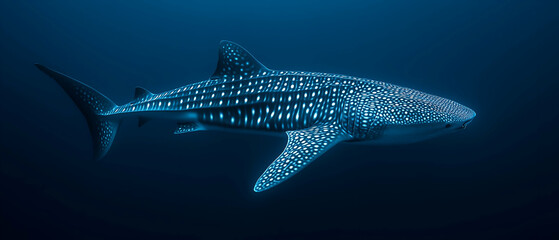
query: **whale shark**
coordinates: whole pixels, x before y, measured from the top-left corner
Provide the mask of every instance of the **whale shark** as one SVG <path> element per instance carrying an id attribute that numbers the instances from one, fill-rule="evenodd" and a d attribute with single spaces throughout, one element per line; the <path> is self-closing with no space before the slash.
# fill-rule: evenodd
<path id="1" fill-rule="evenodd" d="M 477 114 L 473 110 L 454 101 L 412 89 L 370 79 L 336 74 L 300 71 L 273 70 L 266 67 L 241 46 L 230 41 L 220 41 L 217 68 L 209 79 L 160 93 L 155 94 L 141 87 L 136 87 L 134 99 L 129 103 L 118 105 L 93 88 L 68 76 L 36 63 L 37 68 L 55 80 L 73 101 L 86 119 L 92 139 L 94 158 L 99 159 L 106 155 L 112 144 L 122 119 L 126 117 L 138 117 L 140 127 L 151 119 L 160 118 L 170 119 L 178 123 L 174 134 L 183 134 L 196 131 L 217 130 L 237 130 L 249 132 L 254 131 L 265 133 L 284 133 L 288 136 L 285 149 L 267 168 L 256 181 L 253 191 L 259 192 L 272 188 L 293 176 L 335 145 L 342 142 L 373 144 L 398 144 L 415 142 L 463 130 Z"/>

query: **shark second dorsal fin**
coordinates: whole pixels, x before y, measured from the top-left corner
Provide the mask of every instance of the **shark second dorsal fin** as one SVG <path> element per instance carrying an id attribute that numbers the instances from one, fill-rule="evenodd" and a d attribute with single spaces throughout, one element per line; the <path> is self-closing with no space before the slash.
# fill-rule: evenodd
<path id="1" fill-rule="evenodd" d="M 223 78 L 230 78 L 234 79 L 238 77 L 242 77 L 247 76 L 256 75 L 270 70 L 263 65 L 249 53 L 249 52 L 239 45 L 235 43 L 228 41 L 224 40 L 220 42 L 219 51 L 219 57 L 216 70 L 210 79 Z"/>
<path id="2" fill-rule="evenodd" d="M 151 92 L 141 87 L 136 87 L 135 90 L 134 100 L 138 100 L 153 95 Z"/>
<path id="3" fill-rule="evenodd" d="M 350 136 L 335 125 L 319 125 L 305 129 L 293 131 L 287 131 L 288 139 L 287 145 L 283 151 L 266 170 L 257 181 L 254 187 L 254 192 L 260 192 L 266 190 L 275 186 L 286 180 L 301 170 L 329 149 L 338 143 L 352 138 Z"/>

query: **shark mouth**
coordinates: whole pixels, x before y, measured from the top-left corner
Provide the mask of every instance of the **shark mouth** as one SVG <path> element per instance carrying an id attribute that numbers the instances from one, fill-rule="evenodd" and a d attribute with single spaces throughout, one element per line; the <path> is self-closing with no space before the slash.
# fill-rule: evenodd
<path id="1" fill-rule="evenodd" d="M 473 120 L 470 120 L 472 119 L 468 120 L 462 124 L 461 128 L 464 129 L 468 126 L 467 125 Z"/>

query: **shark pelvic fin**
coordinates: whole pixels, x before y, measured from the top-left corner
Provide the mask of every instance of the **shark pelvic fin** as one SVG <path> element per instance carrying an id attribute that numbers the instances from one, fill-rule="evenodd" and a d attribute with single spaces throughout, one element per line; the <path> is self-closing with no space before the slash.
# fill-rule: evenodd
<path id="1" fill-rule="evenodd" d="M 287 131 L 288 139 L 287 145 L 280 155 L 266 170 L 257 181 L 254 187 L 254 192 L 261 192 L 277 185 L 294 175 L 333 146 L 342 141 L 349 140 L 350 136 L 338 127 L 333 125 L 320 125 L 301 130 L 293 131 Z"/>
<path id="2" fill-rule="evenodd" d="M 200 124 L 193 122 L 186 122 L 182 123 L 178 123 L 178 125 L 175 131 L 174 130 L 174 134 L 181 134 L 198 131 L 204 130 L 204 129 Z"/>
<path id="3" fill-rule="evenodd" d="M 271 71 L 263 65 L 246 50 L 238 44 L 228 41 L 224 40 L 220 42 L 219 51 L 219 57 L 216 70 L 210 79 L 219 78 L 226 78 L 231 77 L 236 78 L 248 76 L 252 76 L 257 75 L 262 72 Z"/>
<path id="4" fill-rule="evenodd" d="M 151 118 L 143 117 L 139 117 L 138 120 L 138 127 L 141 127 L 147 123 L 150 119 Z"/>

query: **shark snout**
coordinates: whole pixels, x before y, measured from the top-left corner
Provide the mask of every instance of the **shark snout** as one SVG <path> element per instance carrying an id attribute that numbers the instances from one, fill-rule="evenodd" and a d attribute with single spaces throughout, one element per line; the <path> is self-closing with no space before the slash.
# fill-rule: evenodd
<path id="1" fill-rule="evenodd" d="M 462 124 L 460 128 L 463 129 L 465 129 L 470 122 L 475 118 L 476 114 L 474 111 L 468 108 L 467 109 L 467 114 L 465 115 L 465 119 Z"/>

